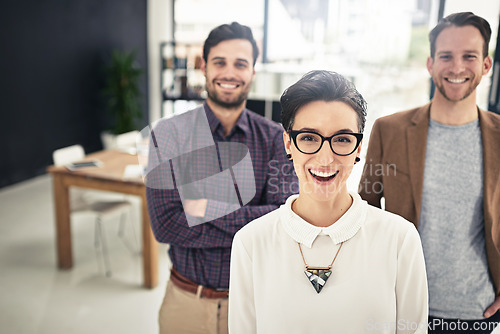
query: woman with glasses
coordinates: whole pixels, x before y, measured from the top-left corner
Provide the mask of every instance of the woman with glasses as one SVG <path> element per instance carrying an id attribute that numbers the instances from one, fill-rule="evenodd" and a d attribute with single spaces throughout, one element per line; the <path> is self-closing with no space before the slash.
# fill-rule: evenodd
<path id="1" fill-rule="evenodd" d="M 346 183 L 354 164 L 359 161 L 366 111 L 366 102 L 349 81 L 337 73 L 325 71 L 312 71 L 282 93 L 281 100 L 285 147 L 288 158 L 292 160 L 299 182 L 299 194 L 291 196 L 280 208 L 249 223 L 236 234 L 232 247 L 229 296 L 229 330 L 233 333 L 427 333 L 427 286 L 423 255 L 419 237 L 414 225 L 400 217 L 368 205 L 357 193 L 348 191 Z"/>

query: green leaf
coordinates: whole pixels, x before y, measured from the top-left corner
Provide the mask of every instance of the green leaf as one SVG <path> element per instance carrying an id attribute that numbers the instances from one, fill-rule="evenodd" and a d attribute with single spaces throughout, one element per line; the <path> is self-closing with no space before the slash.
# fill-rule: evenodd
<path id="1" fill-rule="evenodd" d="M 103 90 L 103 94 L 106 98 L 106 107 L 108 112 L 113 116 L 114 120 L 113 128 L 111 130 L 114 134 L 118 134 L 128 132 L 137 129 L 136 121 L 142 117 L 142 110 L 139 101 L 141 96 L 139 88 L 139 80 L 144 71 L 136 65 L 136 51 L 129 52 L 114 50 L 111 56 L 111 64 L 104 69 L 106 77 L 106 84 Z"/>

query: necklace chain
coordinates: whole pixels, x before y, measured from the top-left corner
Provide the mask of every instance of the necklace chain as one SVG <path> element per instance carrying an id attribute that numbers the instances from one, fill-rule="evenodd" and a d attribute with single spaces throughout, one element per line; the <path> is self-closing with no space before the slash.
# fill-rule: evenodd
<path id="1" fill-rule="evenodd" d="M 333 259 L 330 265 L 329 266 L 324 268 L 325 269 L 331 269 L 341 249 L 344 242 L 342 242 Z M 304 264 L 306 269 L 310 268 L 309 267 L 309 265 L 307 264 L 301 248 L 300 243 L 298 243 L 299 248 Z M 324 269 L 321 267 L 314 267 L 317 269 Z"/>

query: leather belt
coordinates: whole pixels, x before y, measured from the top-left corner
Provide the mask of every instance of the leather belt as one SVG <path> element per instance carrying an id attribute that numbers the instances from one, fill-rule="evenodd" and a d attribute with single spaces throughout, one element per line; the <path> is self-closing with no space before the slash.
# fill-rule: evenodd
<path id="1" fill-rule="evenodd" d="M 191 293 L 196 295 L 199 293 L 201 298 L 218 299 L 224 299 L 228 298 L 228 291 L 221 291 L 199 285 L 193 282 L 179 273 L 179 272 L 172 267 L 170 275 L 170 281 L 178 287 L 183 290 Z M 202 292 L 198 292 L 200 288 L 201 291 Z"/>

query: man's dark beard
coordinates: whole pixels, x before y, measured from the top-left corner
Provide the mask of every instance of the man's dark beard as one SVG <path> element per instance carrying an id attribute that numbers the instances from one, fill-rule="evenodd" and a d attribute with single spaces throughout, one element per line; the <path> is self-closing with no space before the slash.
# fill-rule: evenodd
<path id="1" fill-rule="evenodd" d="M 455 100 L 450 99 L 446 93 L 445 89 L 440 85 L 435 85 L 436 87 L 447 101 L 455 102 Z M 471 86 L 466 92 L 463 97 L 458 100 L 459 101 L 465 100 L 465 99 L 471 95 L 476 88 Z"/>
<path id="2" fill-rule="evenodd" d="M 224 108 L 226 108 L 230 109 L 235 108 L 241 106 L 242 103 L 244 103 L 248 96 L 248 93 L 244 92 L 243 92 L 239 95 L 237 99 L 231 102 L 227 102 L 223 101 L 218 97 L 216 93 L 214 95 L 210 92 L 207 91 L 208 97 L 216 104 Z"/>

